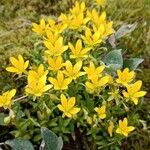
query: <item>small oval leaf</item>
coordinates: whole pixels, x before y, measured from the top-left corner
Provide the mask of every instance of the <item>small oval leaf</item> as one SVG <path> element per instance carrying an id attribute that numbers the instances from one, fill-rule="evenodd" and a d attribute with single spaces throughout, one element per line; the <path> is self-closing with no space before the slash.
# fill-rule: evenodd
<path id="1" fill-rule="evenodd" d="M 110 70 L 114 70 L 114 71 L 118 69 L 121 69 L 123 66 L 123 60 L 121 50 L 112 50 L 114 51 L 110 51 L 106 56 L 104 61 L 108 69 L 109 68 Z"/>
<path id="2" fill-rule="evenodd" d="M 45 143 L 45 145 L 44 150 L 61 150 L 63 146 L 63 142 L 61 137 L 57 137 L 57 135 L 55 133 L 44 127 L 41 128 L 41 133 L 44 141 Z"/>
<path id="3" fill-rule="evenodd" d="M 135 24 L 129 24 L 123 25 L 117 30 L 119 31 L 116 31 L 115 35 L 116 39 L 118 39 L 130 33 L 135 30 L 136 26 L 137 28 L 137 23 L 133 23 Z"/>
<path id="4" fill-rule="evenodd" d="M 34 148 L 31 142 L 27 140 L 21 139 L 16 139 L 12 140 L 8 140 L 4 143 L 10 146 L 13 150 L 34 150 Z"/>
<path id="5" fill-rule="evenodd" d="M 124 63 L 124 68 L 130 68 L 128 69 L 133 70 L 137 69 L 137 68 L 144 60 L 145 59 L 136 58 L 130 58 L 132 59 L 125 60 Z"/>

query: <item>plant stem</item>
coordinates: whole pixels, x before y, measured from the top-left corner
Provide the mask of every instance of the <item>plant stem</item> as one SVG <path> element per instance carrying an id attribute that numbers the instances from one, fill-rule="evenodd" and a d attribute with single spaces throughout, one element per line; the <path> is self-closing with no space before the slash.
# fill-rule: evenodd
<path id="1" fill-rule="evenodd" d="M 0 143 L 0 145 L 4 145 L 6 143 L 1 142 L 3 143 Z"/>
<path id="2" fill-rule="evenodd" d="M 27 97 L 28 96 L 23 96 L 21 97 L 20 97 L 16 99 L 13 100 L 13 102 L 16 102 L 21 100 Z"/>

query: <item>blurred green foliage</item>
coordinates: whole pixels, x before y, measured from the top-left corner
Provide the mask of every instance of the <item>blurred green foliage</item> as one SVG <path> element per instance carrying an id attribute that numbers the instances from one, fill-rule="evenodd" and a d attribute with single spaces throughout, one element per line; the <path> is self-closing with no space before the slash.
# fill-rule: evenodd
<path id="1" fill-rule="evenodd" d="M 141 71 L 138 71 L 137 78 L 142 79 L 144 83 L 144 87 L 148 93 L 145 99 L 144 105 L 137 110 L 141 117 L 141 127 L 137 133 L 123 142 L 123 149 L 127 149 L 146 150 L 150 147 L 150 138 L 149 140 L 150 132 L 150 104 L 149 100 L 150 98 L 150 60 L 150 0 L 107 0 L 107 4 L 106 8 L 105 8 L 109 18 L 114 21 L 114 27 L 116 31 L 124 24 L 128 24 L 137 23 L 137 28 L 131 33 L 122 38 L 117 41 L 117 45 L 122 49 L 126 50 L 125 57 L 128 58 L 133 57 L 144 58 L 144 62 L 141 66 Z M 38 22 L 41 17 L 51 16 L 54 15 L 58 15 L 62 12 L 66 12 L 72 4 L 74 0 L 1 0 L 0 3 L 0 91 L 8 89 L 11 87 L 15 87 L 15 85 L 10 77 L 11 74 L 5 71 L 5 66 L 9 64 L 9 57 L 14 56 L 21 53 L 28 57 L 34 53 L 35 53 L 35 48 L 37 43 L 37 39 L 36 35 L 32 32 L 31 27 L 31 22 Z M 147 122 L 142 122 L 143 119 Z M 87 1 L 91 2 L 90 0 Z"/>

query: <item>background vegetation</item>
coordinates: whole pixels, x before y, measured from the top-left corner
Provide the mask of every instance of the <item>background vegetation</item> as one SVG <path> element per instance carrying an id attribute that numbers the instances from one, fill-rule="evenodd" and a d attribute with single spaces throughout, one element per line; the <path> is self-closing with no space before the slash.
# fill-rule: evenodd
<path id="1" fill-rule="evenodd" d="M 106 11 L 110 19 L 114 21 L 114 25 L 115 30 L 119 29 L 123 24 L 128 24 L 137 23 L 137 27 L 132 33 L 125 36 L 117 41 L 117 45 L 126 50 L 126 54 L 125 57 L 133 57 L 144 58 L 144 62 L 141 66 L 137 76 L 140 80 L 141 78 L 144 82 L 144 88 L 148 93 L 146 96 L 144 104 L 137 110 L 141 117 L 141 128 L 139 128 L 138 134 L 132 136 L 127 139 L 123 142 L 123 149 L 128 149 L 145 150 L 149 149 L 150 145 L 150 100 L 150 64 L 150 10 L 150 0 L 107 0 Z M 36 35 L 32 32 L 31 27 L 31 22 L 38 22 L 41 17 L 45 17 L 53 15 L 58 15 L 62 12 L 66 12 L 72 4 L 73 0 L 11 0 L 1 0 L 0 3 L 0 94 L 2 90 L 9 89 L 10 85 L 15 87 L 10 76 L 10 74 L 5 71 L 5 67 L 9 62 L 9 57 L 13 55 L 14 56 L 18 54 L 25 54 L 26 57 L 30 57 L 33 54 L 36 58 L 36 53 L 35 48 L 38 43 L 35 39 Z M 6 129 L 0 133 L 0 141 L 5 139 L 1 137 L 7 137 L 8 130 L 10 129 Z"/>

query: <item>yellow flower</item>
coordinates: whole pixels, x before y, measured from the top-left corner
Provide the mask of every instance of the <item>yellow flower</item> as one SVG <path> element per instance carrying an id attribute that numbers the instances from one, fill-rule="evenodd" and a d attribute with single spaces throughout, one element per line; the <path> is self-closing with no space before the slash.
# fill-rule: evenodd
<path id="1" fill-rule="evenodd" d="M 63 65 L 63 60 L 61 56 L 59 56 L 55 58 L 50 57 L 48 58 L 48 62 L 49 66 L 48 69 L 53 71 L 57 71 L 61 69 Z"/>
<path id="2" fill-rule="evenodd" d="M 117 70 L 118 79 L 116 80 L 118 84 L 119 83 L 125 84 L 131 82 L 133 79 L 135 74 L 134 71 L 131 71 L 130 73 L 129 68 L 125 68 L 121 73 L 121 70 Z"/>
<path id="3" fill-rule="evenodd" d="M 103 25 L 106 24 L 106 12 L 102 12 L 102 13 L 100 16 L 96 9 L 92 9 L 92 12 L 88 11 L 87 10 L 87 15 L 92 21 L 96 26 L 97 27 L 99 27 L 102 23 Z"/>
<path id="4" fill-rule="evenodd" d="M 96 44 L 100 44 L 102 42 L 101 33 L 102 30 L 98 29 L 100 30 L 95 30 L 94 33 L 92 33 L 90 28 L 86 28 L 85 32 L 85 36 L 81 36 L 85 43 L 89 46 L 95 46 Z"/>
<path id="5" fill-rule="evenodd" d="M 90 20 L 89 18 L 85 18 L 83 13 L 81 13 L 77 16 L 73 16 L 71 20 L 69 26 L 68 24 L 68 28 L 73 29 L 77 29 L 83 27 L 85 27 L 86 23 Z"/>
<path id="6" fill-rule="evenodd" d="M 89 53 L 87 52 L 91 50 L 91 48 L 90 47 L 84 48 L 83 49 L 82 40 L 80 39 L 78 39 L 76 43 L 75 47 L 70 43 L 68 44 L 70 49 L 71 49 L 72 55 L 71 53 L 70 58 L 84 58 L 88 57 L 87 53 Z"/>
<path id="7" fill-rule="evenodd" d="M 96 122 L 97 116 L 95 114 L 91 117 L 88 116 L 86 119 L 87 123 L 90 125 L 94 124 L 94 122 Z M 92 126 L 94 127 L 96 125 Z"/>
<path id="8" fill-rule="evenodd" d="M 63 52 L 64 54 L 64 50 L 65 52 L 68 48 L 68 46 L 64 46 L 63 43 L 63 39 L 64 38 L 60 37 L 58 39 L 54 44 L 54 45 L 50 42 L 46 41 L 44 42 L 45 46 L 49 49 L 44 52 L 50 56 L 60 56 Z"/>
<path id="9" fill-rule="evenodd" d="M 80 108 L 76 107 L 75 106 L 75 101 L 76 101 L 75 97 L 72 97 L 67 100 L 65 95 L 61 94 L 61 98 L 60 96 L 61 100 L 61 104 L 58 105 L 59 110 L 61 110 L 62 111 L 64 116 L 66 116 L 70 118 L 76 114 L 80 111 Z"/>
<path id="10" fill-rule="evenodd" d="M 87 81 L 85 84 L 88 92 L 91 93 L 92 93 L 97 90 L 98 90 L 103 86 L 108 83 L 109 78 L 106 76 L 103 77 L 99 79 L 99 77 L 95 75 L 96 76 L 92 76 L 91 81 L 92 82 Z"/>
<path id="11" fill-rule="evenodd" d="M 65 64 L 65 66 L 66 70 L 64 70 L 64 74 L 68 76 L 71 80 L 74 80 L 81 76 L 85 74 L 85 72 L 82 72 L 80 71 L 82 67 L 82 61 L 79 61 L 73 66 L 71 62 L 70 61 L 66 61 Z"/>
<path id="12" fill-rule="evenodd" d="M 52 88 L 52 85 L 46 85 L 46 75 L 44 75 L 40 78 L 37 80 L 35 76 L 34 78 L 29 72 L 28 79 L 28 84 L 26 88 L 26 93 L 33 95 L 37 97 L 42 96 L 43 93 L 47 91 L 51 88 Z"/>
<path id="13" fill-rule="evenodd" d="M 133 131 L 135 128 L 132 126 L 128 126 L 128 122 L 127 118 L 124 118 L 122 122 L 122 120 L 119 120 L 119 127 L 116 129 L 116 133 L 124 135 L 126 137 L 127 137 L 129 133 Z"/>
<path id="14" fill-rule="evenodd" d="M 85 3 L 83 1 L 80 5 L 79 2 L 78 3 L 76 0 L 75 5 L 72 9 L 70 9 L 71 14 L 75 16 L 78 16 L 79 13 L 83 13 L 85 9 Z"/>
<path id="15" fill-rule="evenodd" d="M 99 30 L 102 38 L 104 38 L 109 35 L 113 33 L 114 33 L 114 31 L 112 27 L 113 23 L 112 21 L 108 22 L 106 19 L 106 12 L 102 12 L 102 13 L 100 16 L 99 13 L 95 10 L 97 9 L 93 9 L 92 12 L 87 11 L 87 17 L 89 17 L 92 21 L 94 23 L 94 27 L 95 29 L 93 30 Z"/>
<path id="16" fill-rule="evenodd" d="M 115 33 L 115 32 L 112 26 L 113 26 L 113 21 L 109 21 L 111 22 L 107 22 L 104 27 L 104 31 L 102 36 L 103 38 L 107 37 L 107 36 L 112 34 Z"/>
<path id="17" fill-rule="evenodd" d="M 55 32 L 60 33 L 62 33 L 66 28 L 68 26 L 61 21 L 56 21 L 50 18 L 48 20 L 49 28 L 51 31 L 55 33 Z"/>
<path id="18" fill-rule="evenodd" d="M 125 91 L 123 91 L 123 96 L 128 99 L 125 100 L 129 100 L 129 99 L 134 102 L 135 105 L 139 104 L 138 103 L 139 98 L 144 96 L 145 94 L 146 96 L 146 91 L 140 91 L 142 85 L 142 81 L 138 80 L 140 81 L 138 81 L 133 84 L 127 86 L 127 92 Z"/>
<path id="19" fill-rule="evenodd" d="M 10 57 L 10 61 L 13 66 L 12 67 L 8 67 L 5 69 L 9 72 L 11 72 L 16 73 L 20 75 L 24 72 L 25 72 L 25 71 L 27 68 L 29 64 L 29 61 L 24 62 L 24 60 L 22 56 L 23 55 L 19 55 L 18 57 L 18 61 L 16 58 L 12 57 Z"/>
<path id="20" fill-rule="evenodd" d="M 111 138 L 112 136 L 112 135 L 114 127 L 114 124 L 111 120 L 109 123 L 108 132 L 110 136 Z"/>
<path id="21" fill-rule="evenodd" d="M 45 42 L 49 42 L 53 44 L 57 41 L 60 36 L 58 32 L 52 32 L 51 30 L 47 30 L 46 33 L 47 38 L 45 38 Z"/>
<path id="22" fill-rule="evenodd" d="M 111 96 L 107 99 L 111 100 L 115 99 L 118 105 L 118 103 L 120 98 L 122 98 L 120 94 L 120 93 L 119 89 L 115 89 L 117 88 L 113 89 L 111 90 L 113 91 L 107 93 Z"/>
<path id="23" fill-rule="evenodd" d="M 40 23 L 39 25 L 35 23 L 32 23 L 33 28 L 32 29 L 33 31 L 39 34 L 44 35 L 46 30 L 48 29 L 48 24 L 47 26 L 44 19 L 42 19 L 41 18 Z"/>
<path id="24" fill-rule="evenodd" d="M 88 116 L 86 120 L 89 125 L 92 125 L 93 121 L 92 117 L 90 117 Z"/>
<path id="25" fill-rule="evenodd" d="M 37 71 L 31 70 L 30 72 L 29 70 L 28 77 L 28 84 L 26 88 L 26 93 L 29 94 L 33 95 L 37 97 L 42 96 L 42 94 L 51 88 L 52 88 L 52 85 L 46 85 L 46 82 L 48 71 L 44 71 L 44 67 L 42 64 L 38 67 Z"/>
<path id="26" fill-rule="evenodd" d="M 101 6 L 104 4 L 106 0 L 96 0 L 97 4 Z"/>
<path id="27" fill-rule="evenodd" d="M 99 118 L 101 119 L 105 119 L 106 117 L 106 106 L 104 104 L 103 106 L 98 108 L 97 106 L 94 110 L 97 112 Z"/>
<path id="28" fill-rule="evenodd" d="M 43 64 L 40 64 L 39 67 L 33 70 L 30 70 L 29 73 L 31 75 L 37 80 L 40 79 L 44 74 L 46 76 L 48 74 L 48 70 L 44 71 L 44 67 Z"/>
<path id="29" fill-rule="evenodd" d="M 100 66 L 96 68 L 93 62 L 90 62 L 90 63 L 89 67 L 83 67 L 83 68 L 88 76 L 88 79 L 92 79 L 94 77 L 92 76 L 97 76 L 101 77 L 103 75 L 101 74 L 105 67 L 106 66 Z"/>
<path id="30" fill-rule="evenodd" d="M 68 89 L 68 85 L 70 84 L 72 80 L 69 78 L 64 78 L 64 76 L 62 72 L 63 71 L 58 71 L 57 76 L 56 78 L 49 77 L 48 79 L 50 82 L 51 83 L 54 85 L 54 89 L 57 90 L 64 90 Z"/>
<path id="31" fill-rule="evenodd" d="M 129 70 L 130 69 L 126 68 L 121 72 L 121 70 L 117 70 L 118 79 L 117 77 L 116 82 L 125 86 L 127 86 L 129 82 L 130 83 L 132 81 L 135 75 L 134 71 L 129 72 Z"/>
<path id="32" fill-rule="evenodd" d="M 15 96 L 16 92 L 16 90 L 14 89 L 11 90 L 6 92 L 1 95 L 0 96 L 0 107 L 4 107 L 4 109 L 6 109 L 10 107 L 11 105 L 12 98 Z"/>
<path id="33" fill-rule="evenodd" d="M 59 17 L 59 18 L 65 26 L 69 28 L 70 29 L 77 29 L 83 27 L 85 27 L 86 23 L 91 19 L 89 18 L 84 16 L 84 13 L 81 11 L 77 12 L 73 12 L 76 14 L 71 14 L 67 15 L 62 13 Z"/>
<path id="34" fill-rule="evenodd" d="M 59 17 L 59 18 L 66 27 L 69 27 L 71 23 L 72 19 L 73 15 L 72 17 L 69 13 L 69 15 L 66 15 L 62 13 L 61 14 Z"/>

